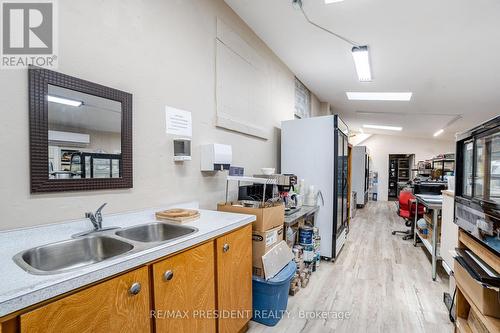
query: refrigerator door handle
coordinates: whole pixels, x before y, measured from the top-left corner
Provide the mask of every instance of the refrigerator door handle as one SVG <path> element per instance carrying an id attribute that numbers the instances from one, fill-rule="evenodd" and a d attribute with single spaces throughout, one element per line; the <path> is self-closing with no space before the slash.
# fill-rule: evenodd
<path id="1" fill-rule="evenodd" d="M 321 206 L 324 206 L 325 202 L 324 203 L 324 198 L 322 193 L 321 190 L 318 190 L 318 191 L 316 195 L 316 202 L 318 198 L 321 198 L 321 202 L 322 202 Z"/>

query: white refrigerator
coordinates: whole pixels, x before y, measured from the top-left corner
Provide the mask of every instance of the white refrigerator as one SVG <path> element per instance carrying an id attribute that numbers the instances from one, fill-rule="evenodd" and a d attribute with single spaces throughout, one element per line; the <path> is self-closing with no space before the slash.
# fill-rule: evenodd
<path id="1" fill-rule="evenodd" d="M 352 172 L 351 176 L 352 186 L 352 191 L 356 191 L 357 199 L 356 205 L 361 208 L 365 206 L 368 201 L 369 179 L 369 152 L 366 146 L 354 146 L 352 150 Z"/>
<path id="2" fill-rule="evenodd" d="M 345 242 L 347 233 L 347 198 L 348 128 L 338 115 L 291 120 L 282 122 L 281 143 L 281 173 L 286 174 L 295 174 L 300 179 L 304 179 L 307 187 L 313 184 L 315 189 L 321 191 L 324 199 L 324 205 L 320 207 L 316 217 L 315 225 L 319 228 L 321 238 L 320 249 L 322 257 L 329 260 L 336 259 Z"/>

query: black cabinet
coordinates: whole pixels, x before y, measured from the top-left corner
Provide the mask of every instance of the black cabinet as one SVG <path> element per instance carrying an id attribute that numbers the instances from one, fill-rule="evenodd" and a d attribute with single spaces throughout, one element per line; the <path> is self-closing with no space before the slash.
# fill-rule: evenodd
<path id="1" fill-rule="evenodd" d="M 455 211 L 455 222 L 462 228 L 491 249 L 500 256 L 500 116 L 499 116 L 467 132 L 460 134 L 457 138 L 456 163 Z"/>
<path id="2" fill-rule="evenodd" d="M 397 199 L 399 195 L 399 188 L 401 188 L 400 184 L 409 182 L 411 179 L 411 169 L 413 157 L 413 154 L 389 154 L 389 168 L 388 191 L 388 195 L 389 199 Z"/>

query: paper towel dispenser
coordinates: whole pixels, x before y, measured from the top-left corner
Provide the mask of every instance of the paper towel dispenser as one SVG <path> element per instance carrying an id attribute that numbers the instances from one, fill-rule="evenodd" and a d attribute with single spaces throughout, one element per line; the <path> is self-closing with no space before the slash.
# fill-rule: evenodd
<path id="1" fill-rule="evenodd" d="M 209 144 L 201 146 L 201 171 L 216 171 L 229 170 L 232 159 L 232 149 L 231 145 L 219 144 Z"/>

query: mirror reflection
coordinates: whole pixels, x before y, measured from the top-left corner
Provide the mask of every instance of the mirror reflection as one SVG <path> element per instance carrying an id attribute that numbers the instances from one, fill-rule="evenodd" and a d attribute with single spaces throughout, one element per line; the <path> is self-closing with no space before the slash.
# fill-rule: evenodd
<path id="1" fill-rule="evenodd" d="M 48 166 L 50 179 L 112 178 L 120 178 L 122 173 L 121 134 L 122 112 L 121 102 L 107 99 L 52 85 L 49 85 L 47 98 L 48 104 L 48 121 L 49 157 Z"/>

